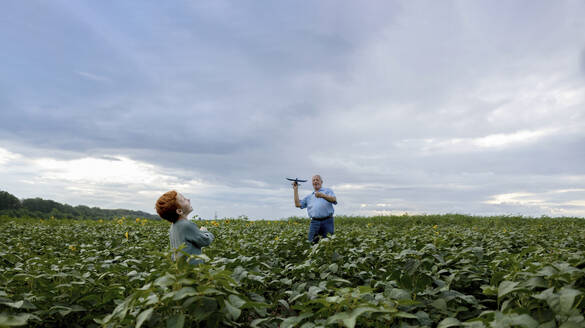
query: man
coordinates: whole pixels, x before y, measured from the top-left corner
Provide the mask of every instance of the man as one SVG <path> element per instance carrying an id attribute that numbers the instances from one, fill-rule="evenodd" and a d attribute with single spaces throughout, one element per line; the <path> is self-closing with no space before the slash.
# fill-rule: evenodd
<path id="1" fill-rule="evenodd" d="M 337 204 L 336 197 L 331 189 L 322 187 L 323 181 L 319 174 L 312 177 L 312 184 L 315 191 L 301 200 L 299 200 L 298 189 L 298 185 L 296 181 L 292 184 L 294 192 L 294 198 L 295 206 L 302 209 L 307 208 L 308 215 L 311 219 L 308 237 L 308 241 L 314 243 L 318 241 L 320 236 L 325 237 L 329 234 L 334 234 L 333 204 Z"/>
<path id="2" fill-rule="evenodd" d="M 187 215 L 193 211 L 190 201 L 181 194 L 173 190 L 164 194 L 157 200 L 155 208 L 160 217 L 172 223 L 169 230 L 170 245 L 173 252 L 173 259 L 178 259 L 182 254 L 176 251 L 183 243 L 186 247 L 182 250 L 189 254 L 196 255 L 202 254 L 201 248 L 205 246 L 209 246 L 214 239 L 214 235 L 204 227 L 199 228 L 195 223 L 191 222 L 187 219 Z M 193 258 L 188 261 L 191 265 L 196 265 L 204 261 Z"/>

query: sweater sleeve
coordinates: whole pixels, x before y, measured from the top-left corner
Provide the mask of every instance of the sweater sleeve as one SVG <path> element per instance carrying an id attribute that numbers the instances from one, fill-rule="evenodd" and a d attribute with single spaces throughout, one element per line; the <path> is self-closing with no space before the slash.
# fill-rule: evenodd
<path id="1" fill-rule="evenodd" d="M 186 240 L 199 248 L 210 245 L 213 240 L 214 240 L 214 236 L 211 232 L 207 231 L 201 231 L 195 223 L 189 225 L 189 228 L 186 235 Z"/>

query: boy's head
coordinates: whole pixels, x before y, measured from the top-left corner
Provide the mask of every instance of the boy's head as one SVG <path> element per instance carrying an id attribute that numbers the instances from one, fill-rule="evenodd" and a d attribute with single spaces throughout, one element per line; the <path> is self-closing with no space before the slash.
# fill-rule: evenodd
<path id="1" fill-rule="evenodd" d="M 190 203 L 190 200 L 186 198 L 181 194 L 173 190 L 164 194 L 157 200 L 155 208 L 160 217 L 168 221 L 173 223 L 182 217 L 186 218 L 189 213 L 193 210 Z"/>
<path id="2" fill-rule="evenodd" d="M 173 223 L 177 221 L 179 217 L 178 208 L 179 210 L 179 205 L 177 201 L 177 197 L 178 193 L 174 190 L 165 193 L 157 200 L 155 208 L 160 217 L 168 221 Z"/>

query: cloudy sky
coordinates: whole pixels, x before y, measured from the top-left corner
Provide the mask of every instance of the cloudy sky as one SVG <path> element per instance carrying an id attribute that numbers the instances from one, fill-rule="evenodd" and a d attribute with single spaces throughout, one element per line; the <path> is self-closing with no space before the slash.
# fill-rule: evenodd
<path id="1" fill-rule="evenodd" d="M 205 218 L 246 215 L 252 218 L 277 218 L 306 215 L 306 211 L 294 208 L 291 186 L 284 177 L 308 178 L 319 172 L 338 197 L 337 214 L 364 215 L 415 213 L 455 213 L 479 215 L 585 216 L 585 2 L 579 1 L 67 1 L 31 1 L 3 0 L 0 21 L 0 188 L 22 198 L 40 197 L 74 205 L 135 209 L 154 213 L 153 204 L 161 193 L 174 188 L 191 198 L 195 213 Z M 311 191 L 310 182 L 300 186 L 301 197 Z"/>

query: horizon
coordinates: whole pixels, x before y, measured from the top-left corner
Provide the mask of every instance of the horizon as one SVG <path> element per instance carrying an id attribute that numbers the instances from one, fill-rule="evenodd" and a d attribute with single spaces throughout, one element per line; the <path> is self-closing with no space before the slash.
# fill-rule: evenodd
<path id="1" fill-rule="evenodd" d="M 307 211 L 294 208 L 293 193 L 287 177 L 309 178 L 318 173 L 337 196 L 336 215 L 359 216 L 454 213 L 473 216 L 585 217 L 585 26 L 585 2 L 421 2 L 398 1 L 297 3 L 290 1 L 260 4 L 223 1 L 208 3 L 146 3 L 139 1 L 55 1 L 7 1 L 0 17 L 0 38 L 5 44 L 0 77 L 0 188 L 20 198 L 41 198 L 75 206 L 136 210 L 155 215 L 154 202 L 164 192 L 175 189 L 191 199 L 195 214 L 203 216 L 266 218 L 307 217 Z M 312 191 L 310 181 L 299 188 L 300 198 Z"/>
<path id="2" fill-rule="evenodd" d="M 335 218 L 363 218 L 386 217 L 415 217 L 419 216 L 423 217 L 432 216 L 461 216 L 473 218 L 512 218 L 535 219 L 585 219 L 585 217 L 573 216 L 561 216 L 553 217 L 544 215 L 538 216 L 530 216 L 509 214 L 487 215 L 479 215 L 460 213 L 413 213 L 403 212 L 405 213 L 385 214 L 359 215 L 352 215 L 336 214 Z M 245 215 L 241 215 L 236 217 L 229 216 L 221 217 L 202 217 L 197 214 L 190 213 L 187 219 L 192 220 L 214 221 L 215 220 L 241 220 L 239 219 L 255 221 L 276 221 L 288 219 L 309 219 L 306 215 L 282 217 L 270 218 L 251 218 Z M 117 210 L 141 212 L 146 214 L 155 216 L 159 219 L 165 221 L 156 213 L 151 213 L 139 210 L 133 210 L 125 208 L 107 208 L 95 207 L 101 210 Z M 22 198 L 16 197 L 21 201 L 28 199 L 40 199 L 48 201 L 52 201 L 54 200 L 37 197 L 29 198 Z M 81 206 L 90 207 L 84 204 L 74 205 L 64 203 L 58 203 L 60 204 L 74 207 Z M 111 218 L 113 221 L 115 218 Z M 6 192 L 5 190 L 0 190 Z"/>

